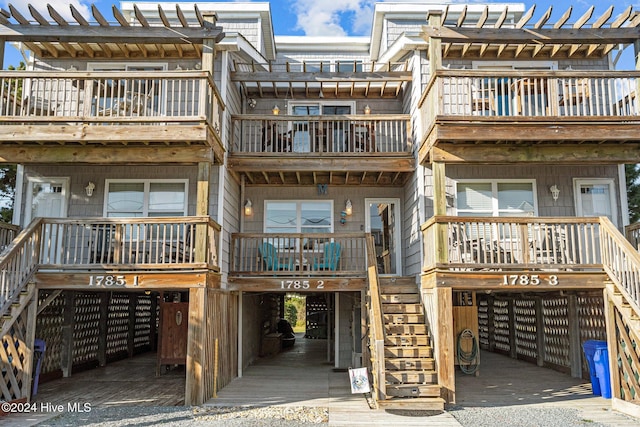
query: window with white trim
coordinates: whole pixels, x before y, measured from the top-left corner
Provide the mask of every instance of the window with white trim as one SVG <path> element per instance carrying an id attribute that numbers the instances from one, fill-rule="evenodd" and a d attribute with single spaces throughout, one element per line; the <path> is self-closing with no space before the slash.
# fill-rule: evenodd
<path id="1" fill-rule="evenodd" d="M 107 180 L 105 184 L 105 217 L 160 217 L 187 216 L 188 180 Z"/>
<path id="2" fill-rule="evenodd" d="M 265 233 L 329 233 L 333 231 L 333 201 L 265 201 Z"/>
<path id="3" fill-rule="evenodd" d="M 459 216 L 535 216 L 537 212 L 537 205 L 535 189 L 535 182 L 531 180 L 508 180 L 502 181 L 496 180 L 458 181 L 457 186 L 457 211 Z"/>

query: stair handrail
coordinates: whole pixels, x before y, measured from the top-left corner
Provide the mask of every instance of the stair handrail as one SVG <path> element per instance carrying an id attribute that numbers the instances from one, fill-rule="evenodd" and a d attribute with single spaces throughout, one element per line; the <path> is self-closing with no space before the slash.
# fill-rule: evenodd
<path id="1" fill-rule="evenodd" d="M 23 289 L 25 289 L 39 265 L 40 253 L 40 247 L 42 224 L 42 218 L 36 218 L 30 223 L 28 227 L 22 230 L 15 239 L 0 256 L 0 315 L 6 315 L 11 308 L 12 303 L 17 300 Z"/>
<path id="2" fill-rule="evenodd" d="M 384 356 L 384 329 L 382 319 L 382 307 L 380 295 L 379 281 L 377 269 L 377 264 L 374 240 L 373 236 L 369 233 L 366 238 L 367 244 L 367 270 L 369 286 L 369 302 L 368 306 L 369 314 L 369 347 L 371 355 L 371 365 L 374 391 L 372 395 L 375 401 L 386 399 L 385 363 Z"/>
<path id="3" fill-rule="evenodd" d="M 607 217 L 600 217 L 600 237 L 601 257 L 603 268 L 617 289 L 625 298 L 637 315 L 640 316 L 640 254 Z"/>

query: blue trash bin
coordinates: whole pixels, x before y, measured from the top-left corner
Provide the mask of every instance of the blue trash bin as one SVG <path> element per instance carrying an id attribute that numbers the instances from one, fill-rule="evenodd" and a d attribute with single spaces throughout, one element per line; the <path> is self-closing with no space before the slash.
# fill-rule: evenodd
<path id="1" fill-rule="evenodd" d="M 36 395 L 38 390 L 39 380 L 42 362 L 46 348 L 46 344 L 44 340 L 36 338 L 34 342 L 34 353 L 33 351 L 34 359 L 33 384 L 32 393 L 32 397 Z"/>
<path id="2" fill-rule="evenodd" d="M 593 395 L 600 395 L 605 398 L 611 398 L 611 392 L 609 365 L 607 345 L 606 341 L 589 340 L 583 343 L 583 349 L 588 363 Z"/>

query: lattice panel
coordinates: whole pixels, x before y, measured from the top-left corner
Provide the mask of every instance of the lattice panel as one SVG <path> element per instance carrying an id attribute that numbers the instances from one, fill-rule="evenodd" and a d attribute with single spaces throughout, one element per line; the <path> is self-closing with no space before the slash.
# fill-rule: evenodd
<path id="1" fill-rule="evenodd" d="M 532 358 L 537 358 L 537 344 L 535 299 L 521 299 L 514 301 L 515 329 L 517 354 Z"/>
<path id="2" fill-rule="evenodd" d="M 44 340 L 46 344 L 46 348 L 41 366 L 41 374 L 53 372 L 60 369 L 60 357 L 62 346 L 62 327 L 64 316 L 65 302 L 64 293 L 60 293 L 37 317 L 36 324 L 36 337 Z M 39 304 L 43 303 L 53 291 L 39 291 Z"/>
<path id="3" fill-rule="evenodd" d="M 129 295 L 125 293 L 117 294 L 113 293 L 110 300 L 107 324 L 107 356 L 115 355 L 121 352 L 128 352 L 129 309 Z"/>
<path id="4" fill-rule="evenodd" d="M 510 352 L 509 329 L 508 300 L 502 300 L 495 298 L 493 308 L 494 316 L 493 321 L 494 333 L 495 349 L 501 350 L 506 352 Z"/>
<path id="5" fill-rule="evenodd" d="M 73 332 L 73 365 L 84 363 L 98 359 L 99 324 L 100 320 L 100 294 L 96 293 L 77 293 L 75 299 L 74 329 Z"/>
<path id="6" fill-rule="evenodd" d="M 0 388 L 2 400 L 7 401 L 28 397 L 29 393 L 28 387 L 28 383 L 25 383 L 24 370 L 24 364 L 27 359 L 32 353 L 30 349 L 26 347 L 26 329 L 28 314 L 28 309 L 25 309 L 15 321 L 8 334 L 0 339 Z"/>
<path id="7" fill-rule="evenodd" d="M 568 318 L 568 305 L 566 297 L 559 297 L 555 298 L 547 299 L 542 300 L 543 310 L 544 336 L 545 350 L 544 361 L 550 363 L 561 366 L 570 366 L 570 360 L 569 356 L 570 346 Z"/>
<path id="8" fill-rule="evenodd" d="M 139 295 L 136 302 L 134 332 L 134 349 L 144 348 L 150 346 L 151 342 L 150 338 L 151 324 L 151 295 Z"/>
<path id="9" fill-rule="evenodd" d="M 597 340 L 606 341 L 606 326 L 604 312 L 604 297 L 600 294 L 598 295 L 580 295 L 577 297 L 578 307 L 578 318 L 580 330 L 581 343 L 590 340 Z"/>
<path id="10" fill-rule="evenodd" d="M 631 330 L 622 317 L 618 309 L 615 309 L 615 329 L 616 333 L 615 340 L 618 355 L 617 359 L 619 372 L 620 383 L 613 386 L 619 388 L 620 398 L 626 401 L 633 401 L 640 398 L 640 339 L 635 332 Z"/>
<path id="11" fill-rule="evenodd" d="M 478 337 L 480 348 L 485 350 L 489 349 L 489 323 L 488 312 L 489 310 L 488 301 L 484 299 L 478 299 L 478 333 L 479 337 Z"/>

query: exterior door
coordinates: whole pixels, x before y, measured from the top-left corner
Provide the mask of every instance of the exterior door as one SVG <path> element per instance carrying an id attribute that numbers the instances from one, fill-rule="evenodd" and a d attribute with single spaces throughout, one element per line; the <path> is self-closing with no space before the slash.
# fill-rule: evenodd
<path id="1" fill-rule="evenodd" d="M 69 178 L 28 178 L 27 200 L 24 224 L 25 228 L 33 218 L 40 217 L 66 217 L 67 213 L 67 203 L 69 182 Z"/>
<path id="2" fill-rule="evenodd" d="M 382 275 L 399 275 L 402 273 L 401 262 L 400 208 L 399 199 L 365 199 L 366 209 L 366 231 L 371 233 L 374 237 L 376 256 L 378 267 L 378 273 Z"/>
<path id="3" fill-rule="evenodd" d="M 26 209 L 24 224 L 24 228 L 36 217 L 60 218 L 67 216 L 67 210 L 69 187 L 69 178 L 28 178 Z M 61 260 L 62 236 L 57 231 L 57 227 L 46 227 L 42 236 L 44 247 L 50 248 L 48 254 L 44 257 L 48 258 L 46 261 L 57 263 Z"/>
<path id="4" fill-rule="evenodd" d="M 576 212 L 577 216 L 589 217 L 606 216 L 617 226 L 617 214 L 614 196 L 614 185 L 613 180 L 607 179 L 577 179 L 574 181 L 576 200 Z"/>

